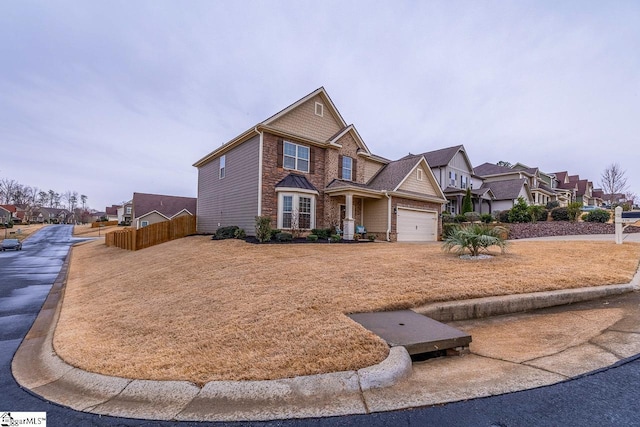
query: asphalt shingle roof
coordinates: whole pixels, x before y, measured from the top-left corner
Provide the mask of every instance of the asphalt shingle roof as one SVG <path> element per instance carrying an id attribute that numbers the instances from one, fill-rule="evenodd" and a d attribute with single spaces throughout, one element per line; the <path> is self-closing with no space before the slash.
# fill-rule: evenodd
<path id="1" fill-rule="evenodd" d="M 487 162 L 475 167 L 474 168 L 474 173 L 479 176 L 486 176 L 519 172 L 518 170 L 514 170 L 508 167 L 501 166 Z"/>
<path id="2" fill-rule="evenodd" d="M 133 193 L 133 211 L 138 218 L 151 212 L 156 211 L 169 218 L 170 218 L 185 209 L 194 216 L 196 212 L 197 199 L 188 197 L 162 195 L 142 193 Z"/>
<path id="3" fill-rule="evenodd" d="M 487 188 L 491 189 L 491 190 L 494 195 L 496 200 L 513 200 L 517 198 L 520 194 L 521 189 L 527 180 L 524 177 L 519 179 L 514 179 L 490 182 L 485 182 L 481 187 L 481 189 Z"/>
<path id="4" fill-rule="evenodd" d="M 373 177 L 367 185 L 368 188 L 375 190 L 394 190 L 411 171 L 421 159 L 423 156 L 411 156 L 395 161 L 393 161 L 386 165 L 378 174 Z"/>

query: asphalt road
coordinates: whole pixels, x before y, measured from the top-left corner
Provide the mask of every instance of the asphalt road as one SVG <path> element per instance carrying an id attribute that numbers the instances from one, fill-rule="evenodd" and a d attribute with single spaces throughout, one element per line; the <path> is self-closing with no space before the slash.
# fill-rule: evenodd
<path id="1" fill-rule="evenodd" d="M 438 406 L 376 414 L 327 418 L 246 423 L 233 423 L 234 426 L 310 426 L 317 427 L 350 426 L 479 426 L 496 427 L 531 426 L 640 426 L 640 357 L 634 357 L 620 363 L 614 367 L 555 385 L 526 391 Z M 229 425 L 221 423 L 179 423 L 137 420 L 100 416 L 79 412 L 47 402 L 23 389 L 13 379 L 10 366 L 14 354 L 40 309 L 59 271 L 71 245 L 79 240 L 71 237 L 72 226 L 51 226 L 43 229 L 25 241 L 23 251 L 0 252 L 0 414 L 7 411 L 43 411 L 47 413 L 47 426 L 210 426 Z"/>

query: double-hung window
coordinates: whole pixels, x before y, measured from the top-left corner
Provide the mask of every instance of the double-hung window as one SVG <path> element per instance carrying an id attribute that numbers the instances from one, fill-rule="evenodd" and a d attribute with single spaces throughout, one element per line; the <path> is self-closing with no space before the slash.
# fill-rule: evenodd
<path id="1" fill-rule="evenodd" d="M 462 177 L 461 175 L 461 187 L 462 189 L 466 189 L 468 186 L 468 177 L 463 175 Z"/>
<path id="2" fill-rule="evenodd" d="M 456 172 L 450 171 L 449 174 L 450 181 L 450 185 L 454 187 L 457 185 L 457 176 Z"/>
<path id="3" fill-rule="evenodd" d="M 344 180 L 353 180 L 353 160 L 352 158 L 347 156 L 343 156 L 342 159 L 342 177 L 340 177 Z"/>
<path id="4" fill-rule="evenodd" d="M 283 164 L 284 168 L 307 173 L 309 172 L 309 156 L 310 152 L 309 147 L 304 146 L 285 141 L 284 140 L 283 159 Z"/>
<path id="5" fill-rule="evenodd" d="M 281 194 L 280 199 L 280 209 L 278 221 L 278 228 L 287 229 L 310 229 L 314 227 L 314 214 L 315 196 L 304 194 L 290 194 Z"/>

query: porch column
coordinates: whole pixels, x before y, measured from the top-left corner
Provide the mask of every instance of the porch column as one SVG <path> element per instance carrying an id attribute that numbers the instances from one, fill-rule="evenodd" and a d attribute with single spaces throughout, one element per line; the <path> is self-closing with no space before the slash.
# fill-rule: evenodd
<path id="1" fill-rule="evenodd" d="M 346 194 L 345 198 L 346 200 L 345 214 L 343 236 L 344 240 L 353 240 L 354 236 L 354 229 L 353 206 L 353 194 Z"/>

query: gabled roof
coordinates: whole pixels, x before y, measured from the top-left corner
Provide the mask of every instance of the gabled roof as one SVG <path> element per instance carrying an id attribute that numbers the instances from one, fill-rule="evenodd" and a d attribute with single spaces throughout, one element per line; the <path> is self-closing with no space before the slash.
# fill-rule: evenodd
<path id="1" fill-rule="evenodd" d="M 510 169 L 512 168 L 497 165 L 487 162 L 473 168 L 474 173 L 480 177 L 487 176 L 506 174 L 511 174 L 521 172 L 521 171 Z"/>
<path id="2" fill-rule="evenodd" d="M 328 141 L 330 144 L 340 146 L 338 140 L 343 136 L 348 133 L 352 136 L 358 146 L 358 153 L 363 155 L 370 156 L 371 154 L 368 148 L 360 136 L 353 124 L 350 124 L 342 129 L 332 136 L 330 137 Z"/>
<path id="3" fill-rule="evenodd" d="M 555 175 L 556 179 L 561 183 L 564 183 L 568 175 L 568 172 L 566 171 L 562 171 L 564 172 L 555 172 L 551 175 Z"/>
<path id="4" fill-rule="evenodd" d="M 402 183 L 407 176 L 418 164 L 423 157 L 414 156 L 394 161 L 391 162 L 384 167 L 367 183 L 367 187 L 377 190 L 382 190 L 393 191 Z"/>
<path id="5" fill-rule="evenodd" d="M 500 181 L 486 182 L 480 188 L 489 188 L 494 195 L 496 200 L 514 200 L 518 198 L 524 185 L 528 189 L 527 179 L 523 178 L 516 179 L 513 179 Z"/>
<path id="6" fill-rule="evenodd" d="M 314 97 L 320 95 L 330 107 L 330 113 L 334 115 L 343 128 L 347 126 L 346 122 L 344 120 L 340 114 L 326 91 L 323 86 L 314 91 L 290 105 L 282 110 L 258 124 L 266 125 L 270 124 L 276 120 Z"/>
<path id="7" fill-rule="evenodd" d="M 438 167 L 442 167 L 448 165 L 458 152 L 462 151 L 469 170 L 473 170 L 472 165 L 469 160 L 463 145 L 457 145 L 455 146 L 449 147 L 423 153 L 422 156 L 424 156 L 429 166 L 433 168 Z"/>
<path id="8" fill-rule="evenodd" d="M 202 166 L 237 144 L 244 142 L 259 134 L 259 128 L 262 127 L 271 131 L 277 131 L 276 129 L 269 127 L 273 122 L 316 96 L 320 96 L 328 107 L 328 111 L 336 120 L 343 130 L 348 127 L 346 123 L 331 100 L 324 87 L 321 87 L 302 98 L 275 114 L 251 127 L 241 134 L 224 144 L 220 147 L 205 156 L 192 165 L 198 167 Z M 358 137 L 362 143 L 365 150 L 366 148 L 358 134 Z"/>
<path id="9" fill-rule="evenodd" d="M 0 207 L 1 207 L 6 210 L 12 213 L 14 213 L 18 210 L 17 209 L 15 205 L 11 205 L 7 204 L 5 205 L 0 205 Z"/>
<path id="10" fill-rule="evenodd" d="M 436 192 L 436 197 L 446 201 L 446 199 L 428 164 L 423 156 L 412 156 L 388 163 L 367 183 L 367 187 L 374 190 L 385 191 L 397 191 L 402 184 L 420 165 L 424 166 L 427 178 Z"/>
<path id="11" fill-rule="evenodd" d="M 291 173 L 284 178 L 275 185 L 275 188 L 291 188 L 302 189 L 311 191 L 318 192 L 318 191 L 308 180 L 305 176 L 293 173 Z"/>
<path id="12" fill-rule="evenodd" d="M 112 207 L 106 207 L 105 213 L 107 214 L 105 215 L 117 215 L 117 210 L 119 206 L 115 205 L 110 206 Z"/>
<path id="13" fill-rule="evenodd" d="M 196 209 L 197 199 L 188 197 L 162 195 L 142 193 L 133 193 L 133 207 L 135 216 L 138 218 L 154 211 L 168 218 L 171 218 L 182 211 L 187 210 L 190 214 L 195 215 Z"/>

